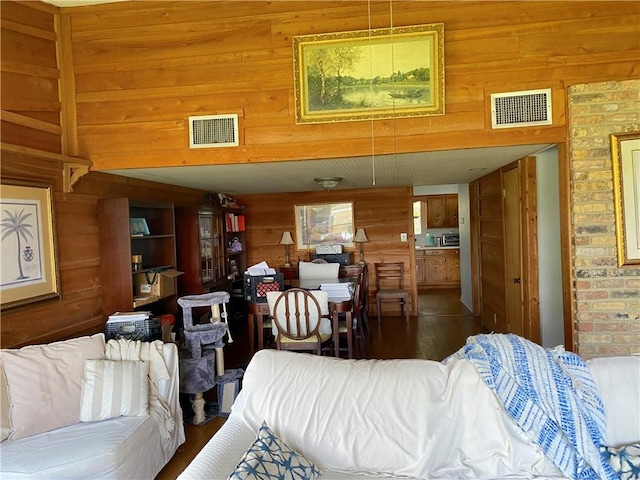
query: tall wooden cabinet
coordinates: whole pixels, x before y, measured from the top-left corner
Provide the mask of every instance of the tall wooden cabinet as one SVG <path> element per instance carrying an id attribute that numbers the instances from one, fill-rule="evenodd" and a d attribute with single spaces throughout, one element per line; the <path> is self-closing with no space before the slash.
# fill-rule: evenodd
<path id="1" fill-rule="evenodd" d="M 126 198 L 107 198 L 99 200 L 98 213 L 100 234 L 101 266 L 101 276 L 103 296 L 103 313 L 106 317 L 117 311 L 130 311 L 136 309 L 151 310 L 154 314 L 175 313 L 176 307 L 176 276 L 157 278 L 158 272 L 162 270 L 174 270 L 176 266 L 176 254 L 174 209 L 172 204 L 133 202 Z M 139 235 L 132 235 L 130 228 L 130 219 L 145 219 L 149 234 Z M 157 282 L 163 289 L 154 289 L 154 294 L 140 295 L 138 284 L 153 281 Z M 142 255 L 142 263 L 135 271 L 132 262 L 132 255 Z"/>
<path id="2" fill-rule="evenodd" d="M 246 253 L 245 216 L 243 205 L 235 207 L 222 207 L 224 226 L 224 242 L 226 250 L 226 268 L 227 274 L 233 276 L 233 280 L 242 280 L 245 271 L 247 267 L 246 260 Z"/>
<path id="3" fill-rule="evenodd" d="M 223 207 L 216 201 L 216 195 L 210 194 L 202 206 L 180 207 L 176 209 L 177 247 L 178 268 L 185 273 L 179 279 L 178 283 L 180 295 L 191 295 L 229 289 L 234 281 L 241 281 L 247 266 L 246 260 L 245 216 L 243 206 Z"/>
<path id="4" fill-rule="evenodd" d="M 222 213 L 220 209 L 213 206 L 176 207 L 177 253 L 178 269 L 184 273 L 178 280 L 178 288 L 180 295 L 192 295 L 206 293 L 228 283 L 225 266 L 226 260 L 226 250 L 224 244 L 224 234 Z"/>

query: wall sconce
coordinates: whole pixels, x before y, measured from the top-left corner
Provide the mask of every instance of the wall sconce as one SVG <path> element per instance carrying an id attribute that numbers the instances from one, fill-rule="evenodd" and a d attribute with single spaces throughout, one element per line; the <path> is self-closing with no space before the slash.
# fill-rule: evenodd
<path id="1" fill-rule="evenodd" d="M 313 180 L 322 188 L 326 190 L 330 190 L 338 186 L 338 184 L 344 179 L 341 177 L 320 177 Z"/>
<path id="2" fill-rule="evenodd" d="M 294 244 L 291 234 L 289 231 L 285 231 L 282 235 L 281 239 L 279 243 L 285 246 L 285 261 L 284 266 L 287 267 L 291 267 L 290 261 L 289 258 L 289 246 Z"/>
<path id="3" fill-rule="evenodd" d="M 354 237 L 354 242 L 359 244 L 360 252 L 360 260 L 358 263 L 361 265 L 365 265 L 363 244 L 369 241 L 363 228 L 358 228 Z"/>

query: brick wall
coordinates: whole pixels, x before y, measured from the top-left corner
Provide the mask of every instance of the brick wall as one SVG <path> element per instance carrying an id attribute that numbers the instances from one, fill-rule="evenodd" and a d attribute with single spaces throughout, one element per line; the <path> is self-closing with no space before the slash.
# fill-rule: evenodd
<path id="1" fill-rule="evenodd" d="M 576 347 L 579 354 L 588 357 L 640 352 L 640 267 L 617 267 L 613 179 L 610 143 L 610 134 L 615 133 L 640 131 L 640 80 L 628 81 L 577 85 L 569 88 L 569 98 L 572 234 L 574 269 L 574 304 L 576 315 Z"/>

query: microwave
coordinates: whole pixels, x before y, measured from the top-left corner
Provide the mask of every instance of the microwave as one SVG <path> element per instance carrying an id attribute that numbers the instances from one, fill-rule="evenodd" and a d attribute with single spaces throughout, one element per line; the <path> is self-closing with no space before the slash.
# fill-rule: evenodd
<path id="1" fill-rule="evenodd" d="M 444 234 L 443 234 L 441 238 L 442 238 L 441 242 L 442 246 L 458 246 L 460 245 L 459 238 L 459 234 L 457 233 L 446 233 Z"/>

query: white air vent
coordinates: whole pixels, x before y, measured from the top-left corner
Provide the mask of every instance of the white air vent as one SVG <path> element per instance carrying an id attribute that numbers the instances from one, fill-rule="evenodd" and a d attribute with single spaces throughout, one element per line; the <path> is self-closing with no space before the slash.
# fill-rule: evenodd
<path id="1" fill-rule="evenodd" d="M 239 145 L 238 136 L 238 114 L 224 114 L 226 115 L 189 116 L 190 148 L 207 148 L 237 146 Z"/>
<path id="2" fill-rule="evenodd" d="M 492 129 L 532 126 L 541 125 L 552 125 L 551 89 L 541 89 L 528 91 L 500 93 L 491 95 L 492 120 Z"/>

